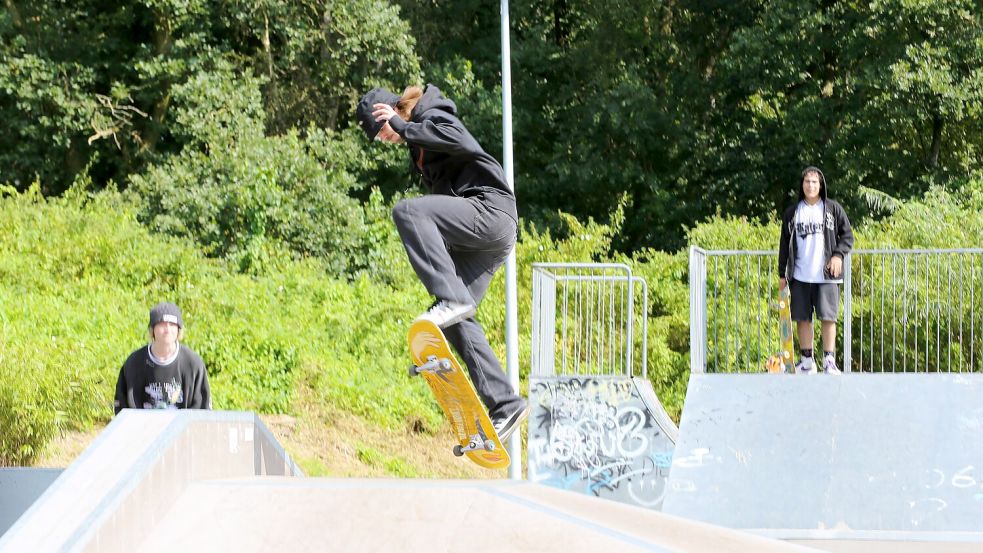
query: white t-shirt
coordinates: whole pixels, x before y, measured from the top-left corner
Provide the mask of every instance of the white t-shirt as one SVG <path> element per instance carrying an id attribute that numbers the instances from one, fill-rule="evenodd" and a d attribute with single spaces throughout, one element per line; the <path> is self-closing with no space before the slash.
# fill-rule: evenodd
<path id="1" fill-rule="evenodd" d="M 161 366 L 165 366 L 171 364 L 177 357 L 180 349 L 180 345 L 176 343 L 175 349 L 171 356 L 165 359 L 158 358 L 153 352 L 152 348 L 152 344 L 148 345 L 148 354 L 150 359 L 156 364 Z"/>
<path id="2" fill-rule="evenodd" d="M 794 228 L 796 244 L 796 254 L 793 275 L 794 279 L 801 282 L 818 283 L 829 282 L 825 276 L 825 264 L 824 201 L 820 200 L 812 206 L 801 200 L 797 206 L 794 221 Z"/>

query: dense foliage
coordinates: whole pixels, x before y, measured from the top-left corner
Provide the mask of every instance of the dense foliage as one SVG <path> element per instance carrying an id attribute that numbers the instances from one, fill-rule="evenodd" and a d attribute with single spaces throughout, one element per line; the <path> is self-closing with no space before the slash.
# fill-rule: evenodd
<path id="1" fill-rule="evenodd" d="M 799 170 L 808 163 L 823 166 L 835 193 L 859 219 L 878 214 L 879 199 L 917 197 L 933 185 L 954 186 L 980 171 L 983 134 L 983 14 L 974 0 L 882 0 L 866 3 L 821 0 L 679 3 L 662 0 L 511 2 L 516 174 L 523 217 L 560 227 L 557 208 L 579 217 L 607 217 L 624 193 L 630 198 L 625 226 L 613 245 L 622 252 L 647 247 L 671 251 L 685 244 L 685 229 L 722 211 L 763 221 L 789 200 Z M 13 1 L 0 12 L 0 179 L 24 190 L 38 177 L 46 193 L 60 193 L 87 165 L 98 188 L 112 180 L 124 187 L 144 175 L 177 167 L 205 182 L 211 177 L 236 178 L 220 166 L 258 149 L 286 157 L 312 155 L 306 135 L 340 153 L 315 160 L 333 167 L 323 182 L 365 201 L 368 188 L 377 185 L 387 198 L 409 186 L 403 163 L 395 155 L 363 156 L 361 137 L 346 134 L 357 95 L 373 85 L 402 86 L 428 81 L 445 87 L 480 142 L 494 155 L 501 153 L 499 3 L 492 0 L 359 0 L 350 2 L 159 0 L 71 2 Z M 269 226 L 270 240 L 285 240 L 301 254 L 356 246 L 277 227 Z M 210 169 L 194 159 L 219 152 L 234 138 L 245 142 Z M 268 182 L 284 188 L 290 172 L 270 167 Z M 297 201 L 323 187 L 302 176 Z M 218 245 L 205 236 L 206 245 L 240 255 L 242 244 Z M 150 218 L 175 207 L 154 204 Z M 253 226 L 266 224 L 248 217 L 233 224 Z M 186 220 L 200 213 L 191 209 L 173 215 Z M 264 136 L 289 142 L 260 145 Z M 190 179 L 177 180 L 174 187 L 192 187 Z M 331 201 L 337 217 L 346 209 Z"/>

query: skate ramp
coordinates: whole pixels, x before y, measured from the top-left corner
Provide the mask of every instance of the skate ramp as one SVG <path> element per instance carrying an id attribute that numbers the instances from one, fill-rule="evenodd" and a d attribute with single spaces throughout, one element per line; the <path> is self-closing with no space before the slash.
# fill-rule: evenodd
<path id="1" fill-rule="evenodd" d="M 240 552 L 400 551 L 405 552 L 462 551 L 534 551 L 538 553 L 594 551 L 696 551 L 803 551 L 799 547 L 768 538 L 673 517 L 649 510 L 524 482 L 512 481 L 338 480 L 304 478 L 260 420 L 254 414 L 207 411 L 123 411 L 76 461 L 63 472 L 0 540 L 0 553 L 175 551 Z"/>
<path id="2" fill-rule="evenodd" d="M 838 377 L 824 375 L 696 374 L 691 376 L 663 512 L 789 540 L 827 540 L 827 544 L 892 543 L 900 551 L 922 544 L 926 550 L 983 550 L 983 375 L 979 374 L 849 374 Z"/>
<path id="3" fill-rule="evenodd" d="M 791 544 L 672 517 L 658 512 L 519 481 L 454 481 L 267 478 L 192 483 L 161 521 L 148 531 L 138 550 L 145 553 L 169 553 L 182 550 L 254 552 L 277 551 L 296 553 L 334 551 L 429 553 L 437 551 L 569 553 L 609 551 L 628 552 L 760 552 L 811 551 Z"/>
<path id="4" fill-rule="evenodd" d="M 622 376 L 592 376 L 542 377 L 532 376 L 530 380 L 529 394 L 531 407 L 528 430 L 528 480 L 561 489 L 658 510 L 662 505 L 678 430 L 666 413 L 647 379 Z"/>
<path id="5" fill-rule="evenodd" d="M 120 413 L 73 464 L 63 471 L 0 538 L 0 553 L 87 552 L 111 553 L 132 551 L 182 494 L 190 483 L 209 479 L 266 475 L 301 475 L 299 471 L 257 416 L 253 413 L 187 410 L 127 410 Z M 199 516 L 207 518 L 211 513 L 200 511 Z"/>

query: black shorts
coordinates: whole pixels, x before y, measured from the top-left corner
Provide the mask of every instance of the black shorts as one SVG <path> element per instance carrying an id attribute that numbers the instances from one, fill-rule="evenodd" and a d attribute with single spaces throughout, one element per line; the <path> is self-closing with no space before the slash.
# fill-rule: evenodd
<path id="1" fill-rule="evenodd" d="M 790 282 L 791 307 L 791 318 L 795 321 L 812 321 L 814 312 L 818 320 L 825 321 L 836 321 L 838 317 L 839 298 L 840 294 L 839 285 L 835 283 L 813 283 L 794 281 Z"/>

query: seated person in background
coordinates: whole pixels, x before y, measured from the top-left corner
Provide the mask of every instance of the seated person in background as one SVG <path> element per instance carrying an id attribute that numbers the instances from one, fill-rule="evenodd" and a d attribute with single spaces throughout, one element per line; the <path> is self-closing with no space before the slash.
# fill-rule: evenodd
<path id="1" fill-rule="evenodd" d="M 125 408 L 160 409 L 211 409 L 211 398 L 206 369 L 200 355 L 178 342 L 183 336 L 183 321 L 180 309 L 174 303 L 162 302 L 150 309 L 149 330 L 150 344 L 131 353 L 120 370 L 116 388 L 114 407 L 115 415 Z"/>

